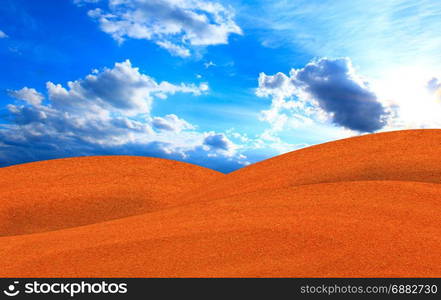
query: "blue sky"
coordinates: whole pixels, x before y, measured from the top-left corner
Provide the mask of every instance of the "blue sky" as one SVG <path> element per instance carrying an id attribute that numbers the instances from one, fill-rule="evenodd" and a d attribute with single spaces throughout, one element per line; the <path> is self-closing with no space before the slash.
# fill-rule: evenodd
<path id="1" fill-rule="evenodd" d="M 318 0 L 235 1 L 167 0 L 65 0 L 59 1 L 3 0 L 0 12 L 0 166 L 64 157 L 88 155 L 145 155 L 181 160 L 226 172 L 232 171 L 263 159 L 311 145 L 356 135 L 391 130 L 418 128 L 441 128 L 441 5 L 440 1 Z"/>

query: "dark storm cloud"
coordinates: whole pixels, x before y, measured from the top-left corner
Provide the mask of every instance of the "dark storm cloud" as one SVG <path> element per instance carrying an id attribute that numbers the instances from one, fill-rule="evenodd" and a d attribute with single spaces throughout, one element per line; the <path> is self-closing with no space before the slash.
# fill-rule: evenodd
<path id="1" fill-rule="evenodd" d="M 369 88 L 368 83 L 364 81 L 356 74 L 349 58 L 330 59 L 322 58 L 308 63 L 304 68 L 292 69 L 288 76 L 280 72 L 273 75 L 259 74 L 259 86 L 255 94 L 261 97 L 273 97 L 272 108 L 264 119 L 277 124 L 277 117 L 281 115 L 281 110 L 285 110 L 284 114 L 293 108 L 308 107 L 308 109 L 315 109 L 317 113 L 323 110 L 334 124 L 353 130 L 361 132 L 373 132 L 379 130 L 385 126 L 390 112 L 379 100 L 374 92 Z M 300 110 L 296 112 L 310 117 L 311 111 Z"/>
<path id="2" fill-rule="evenodd" d="M 345 58 L 337 59 L 328 59 L 324 58 L 306 65 L 303 69 L 291 71 L 291 79 L 294 86 L 302 87 L 312 98 L 316 100 L 321 109 L 331 114 L 333 122 L 346 128 L 362 132 L 373 132 L 378 130 L 385 126 L 388 114 L 385 108 L 378 100 L 377 96 L 367 86 L 365 82 L 362 82 L 354 75 L 350 60 Z"/>

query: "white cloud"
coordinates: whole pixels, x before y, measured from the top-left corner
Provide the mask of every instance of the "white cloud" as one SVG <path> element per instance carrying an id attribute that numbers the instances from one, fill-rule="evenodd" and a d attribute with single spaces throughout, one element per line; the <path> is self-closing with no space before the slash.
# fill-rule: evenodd
<path id="1" fill-rule="evenodd" d="M 0 39 L 2 38 L 6 38 L 9 36 L 1 30 L 0 31 Z"/>
<path id="2" fill-rule="evenodd" d="M 199 85 L 199 90 L 203 92 L 205 92 L 209 90 L 209 86 L 208 83 L 204 82 Z"/>
<path id="3" fill-rule="evenodd" d="M 194 129 L 194 126 L 190 124 L 189 123 L 173 114 L 169 114 L 164 117 L 154 117 L 151 122 L 153 127 L 158 130 L 165 130 L 169 131 L 180 132 L 187 129 Z"/>
<path id="4" fill-rule="evenodd" d="M 20 100 L 26 101 L 28 103 L 35 106 L 39 105 L 44 98 L 44 96 L 43 95 L 32 88 L 25 87 L 19 90 L 11 90 L 7 92 L 10 96 Z"/>
<path id="5" fill-rule="evenodd" d="M 79 6 L 81 6 L 85 4 L 96 3 L 100 2 L 100 0 L 73 0 L 73 3 Z"/>
<path id="6" fill-rule="evenodd" d="M 114 67 L 96 71 L 82 79 L 69 82 L 66 87 L 48 81 L 47 86 L 48 102 L 43 104 L 43 95 L 34 89 L 26 87 L 20 90 L 9 92 L 10 96 L 24 101 L 20 103 L 7 105 L 9 123 L 0 124 L 0 166 L 30 161 L 72 156 L 116 154 L 156 156 L 188 161 L 225 171 L 230 171 L 240 166 L 245 158 L 241 155 L 235 153 L 236 146 L 222 134 L 220 141 L 225 141 L 226 145 L 207 147 L 206 138 L 212 134 L 198 131 L 193 125 L 174 114 L 169 114 L 163 117 L 150 116 L 150 107 L 155 98 L 165 98 L 176 93 L 185 93 L 197 96 L 209 89 L 206 84 L 197 85 L 184 83 L 174 84 L 164 81 L 159 83 L 149 76 L 141 73 L 127 61 L 120 63 L 115 63 Z"/>
<path id="7" fill-rule="evenodd" d="M 156 44 L 161 47 L 169 51 L 171 55 L 182 57 L 188 57 L 192 54 L 190 54 L 190 50 L 172 43 L 169 41 L 157 41 Z"/>
<path id="8" fill-rule="evenodd" d="M 229 34 L 242 34 L 241 28 L 235 23 L 233 10 L 216 2 L 197 0 L 135 0 L 131 1 L 121 0 L 109 0 L 108 10 L 97 8 L 88 12 L 89 16 L 97 20 L 102 30 L 110 35 L 116 40 L 121 43 L 127 38 L 150 40 L 168 51 L 173 55 L 184 57 L 190 56 L 190 47 L 215 45 L 228 43 Z"/>
<path id="9" fill-rule="evenodd" d="M 201 94 L 203 90 L 193 84 L 185 84 L 175 85 L 165 81 L 158 83 L 152 78 L 147 75 L 140 73 L 138 68 L 132 67 L 131 62 L 127 60 L 121 63 L 116 63 L 112 69 L 105 68 L 101 73 L 88 75 L 84 79 L 68 82 L 67 89 L 59 84 L 48 82 L 47 86 L 49 97 L 54 107 L 66 111 L 87 111 L 91 113 L 108 112 L 117 112 L 129 116 L 149 113 L 151 104 L 154 97 L 164 98 L 177 92 L 190 93 L 197 95 Z"/>
<path id="10" fill-rule="evenodd" d="M 209 62 L 204 63 L 205 68 L 207 68 L 208 70 L 208 68 L 216 66 L 217 65 L 213 62 L 211 61 L 207 61 Z"/>
<path id="11" fill-rule="evenodd" d="M 207 134 L 206 132 L 203 142 L 203 144 L 207 150 L 214 150 L 216 155 L 216 153 L 221 153 L 228 156 L 232 156 L 236 154 L 237 147 L 224 133 L 208 132 Z"/>

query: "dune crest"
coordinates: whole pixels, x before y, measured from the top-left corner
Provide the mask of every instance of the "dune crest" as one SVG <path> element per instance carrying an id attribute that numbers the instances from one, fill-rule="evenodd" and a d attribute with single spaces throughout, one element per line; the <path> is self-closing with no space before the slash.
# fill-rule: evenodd
<path id="1" fill-rule="evenodd" d="M 185 163 L 156 158 L 120 156 L 97 156 L 61 159 L 24 164 L 0 169 L 0 236 L 26 234 L 79 226 L 139 214 L 186 203 L 179 195 L 224 175 L 212 170 Z"/>
<path id="2" fill-rule="evenodd" d="M 165 160 L 122 157 L 78 158 L 31 164 L 0 169 L 0 184 L 3 194 L 13 199 L 6 205 L 1 197 L 0 208 L 7 207 L 0 219 L 7 235 L 0 237 L 0 276 L 9 277 L 261 277 L 441 277 L 441 229 L 439 222 L 441 215 L 441 130 L 413 130 L 368 135 L 328 143 L 296 151 L 267 160 L 226 175 L 195 166 Z M 26 206 L 34 231 L 27 229 L 25 219 L 16 218 L 20 205 Z M 75 225 L 66 216 L 84 211 L 88 222 Z M 5 188 L 19 179 L 26 183 L 26 189 L 4 192 Z M 53 207 L 53 218 L 42 223 L 38 212 L 50 211 Z M 38 181 L 51 167 L 57 166 L 44 182 Z M 55 198 L 47 198 L 45 190 L 58 191 Z M 93 201 L 86 201 L 82 193 L 96 196 Z M 126 212 L 118 216 L 115 212 L 119 209 Z M 19 234 L 13 236 L 14 225 Z M 103 176 L 96 180 L 97 173 Z"/>
<path id="3" fill-rule="evenodd" d="M 216 184 L 189 194 L 185 196 L 197 202 L 207 198 L 214 199 L 260 190 L 270 190 L 275 188 L 333 182 L 348 181 L 383 180 L 408 181 L 441 183 L 441 130 L 404 130 L 366 135 L 330 142 L 302 149 L 268 159 L 238 170 L 218 180 Z"/>

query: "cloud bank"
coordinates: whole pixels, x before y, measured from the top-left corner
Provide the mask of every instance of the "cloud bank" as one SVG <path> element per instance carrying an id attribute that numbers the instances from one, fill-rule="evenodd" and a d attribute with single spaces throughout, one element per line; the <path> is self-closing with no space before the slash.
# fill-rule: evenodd
<path id="1" fill-rule="evenodd" d="M 68 82 L 66 86 L 50 82 L 46 84 L 48 96 L 45 100 L 43 94 L 32 88 L 25 87 L 19 90 L 9 91 L 10 96 L 17 99 L 18 103 L 7 105 L 8 117 L 0 126 L 0 166 L 40 160 L 73 156 L 94 155 L 140 155 L 160 157 L 197 163 L 223 171 L 230 171 L 244 165 L 245 159 L 236 152 L 237 147 L 222 134 L 198 131 L 195 126 L 173 114 L 162 116 L 151 116 L 151 103 L 158 99 L 162 100 L 176 93 L 183 93 L 197 97 L 208 90 L 207 83 L 199 86 L 184 83 L 174 84 L 166 81 L 158 82 L 148 75 L 140 73 L 128 60 L 120 63 L 116 63 L 113 67 L 94 72 L 81 79 Z M 207 140 L 211 136 L 215 136 L 207 148 Z"/>

